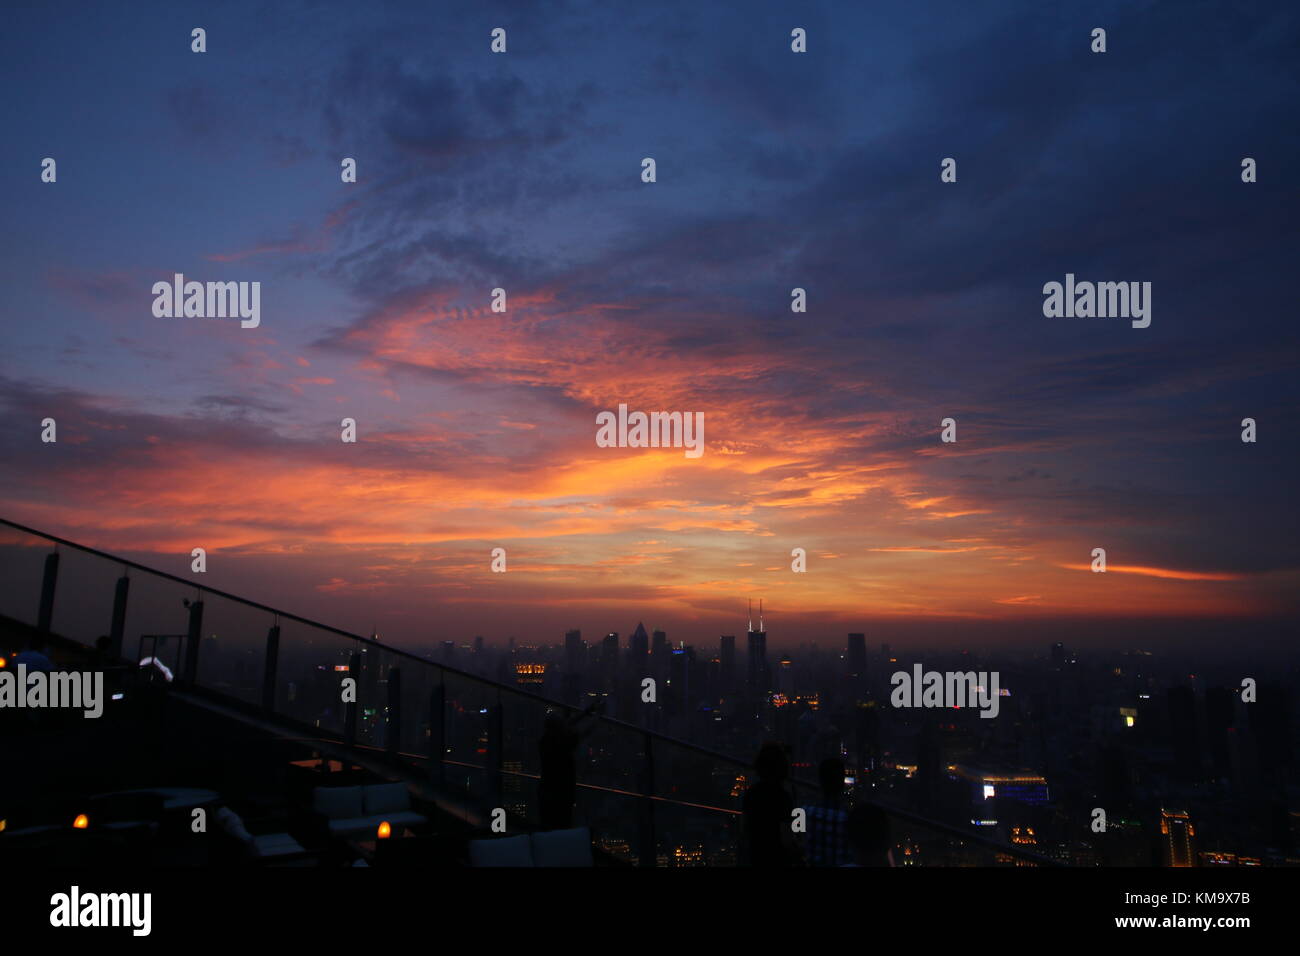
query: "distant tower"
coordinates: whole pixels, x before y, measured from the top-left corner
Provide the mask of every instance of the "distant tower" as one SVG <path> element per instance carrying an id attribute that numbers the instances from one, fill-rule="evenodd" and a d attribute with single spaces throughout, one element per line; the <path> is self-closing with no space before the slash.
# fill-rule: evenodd
<path id="1" fill-rule="evenodd" d="M 629 645 L 630 656 L 638 678 L 643 676 L 642 669 L 648 665 L 647 657 L 649 653 L 649 638 L 643 624 L 639 622 L 630 638 Z"/>
<path id="2" fill-rule="evenodd" d="M 722 694 L 730 694 L 734 688 L 735 669 L 736 640 L 734 635 L 722 635 L 720 639 L 720 645 L 719 664 L 720 672 L 719 676 L 720 690 Z"/>
<path id="3" fill-rule="evenodd" d="M 766 645 L 767 633 L 764 628 L 761 599 L 759 630 L 754 630 L 752 619 L 752 601 L 751 599 L 747 637 L 748 664 L 747 669 L 747 684 L 751 692 L 765 693 L 771 689 L 771 682 L 766 653 Z"/>
<path id="4" fill-rule="evenodd" d="M 651 666 L 652 676 L 657 680 L 663 680 L 667 678 L 669 670 L 670 647 L 665 632 L 661 630 L 655 630 L 652 635 Z"/>
<path id="5" fill-rule="evenodd" d="M 848 633 L 847 673 L 855 688 L 864 685 L 867 674 L 867 660 L 865 634 L 861 633 Z"/>
<path id="6" fill-rule="evenodd" d="M 571 704 L 577 704 L 581 696 L 587 654 L 587 650 L 579 629 L 566 631 L 564 650 L 564 672 L 562 678 L 562 694 L 565 701 Z"/>
<path id="7" fill-rule="evenodd" d="M 580 670 L 585 658 L 585 646 L 582 641 L 581 630 L 575 629 L 566 632 L 565 639 L 565 665 L 567 670 L 572 673 L 576 673 Z"/>

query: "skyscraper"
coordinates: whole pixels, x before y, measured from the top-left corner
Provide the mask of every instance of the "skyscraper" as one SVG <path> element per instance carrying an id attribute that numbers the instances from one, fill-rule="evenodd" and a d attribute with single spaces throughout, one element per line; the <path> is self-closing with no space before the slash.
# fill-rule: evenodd
<path id="1" fill-rule="evenodd" d="M 1160 825 L 1165 865 L 1172 867 L 1190 867 L 1195 865 L 1195 830 L 1187 811 L 1176 811 L 1162 810 Z"/>
<path id="2" fill-rule="evenodd" d="M 601 673 L 611 678 L 615 675 L 617 671 L 619 644 L 619 636 L 617 632 L 608 632 L 601 642 L 600 661 Z"/>
<path id="3" fill-rule="evenodd" d="M 652 637 L 651 672 L 655 679 L 661 681 L 666 678 L 669 668 L 670 647 L 667 641 L 666 634 L 661 630 L 654 630 Z"/>
<path id="4" fill-rule="evenodd" d="M 865 639 L 865 633 L 849 633 L 848 637 L 847 660 L 847 673 L 854 687 L 859 688 L 864 687 L 867 674 L 867 657 Z"/>
<path id="5" fill-rule="evenodd" d="M 586 670 L 587 649 L 581 637 L 581 630 L 566 631 L 564 651 L 564 671 L 562 679 L 562 696 L 566 703 L 577 704 L 581 697 L 583 676 Z"/>
<path id="6" fill-rule="evenodd" d="M 724 694 L 730 694 L 734 689 L 736 640 L 734 635 L 722 635 L 720 639 L 719 670 L 719 693 Z"/>
<path id="7" fill-rule="evenodd" d="M 759 627 L 756 631 L 753 626 L 751 601 L 750 620 L 747 633 L 747 685 L 751 693 L 763 694 L 769 691 L 771 682 L 766 653 L 766 643 L 767 633 L 764 628 L 763 622 L 762 605 L 760 600 L 760 614 Z"/>
<path id="8" fill-rule="evenodd" d="M 638 676 L 642 676 L 641 671 L 648 665 L 649 643 L 649 638 L 643 624 L 639 622 L 630 638 L 629 647 L 632 666 L 636 671 Z"/>
<path id="9" fill-rule="evenodd" d="M 585 645 L 583 644 L 580 630 L 567 630 L 565 637 L 565 666 L 567 671 L 575 674 L 579 672 L 585 662 Z"/>

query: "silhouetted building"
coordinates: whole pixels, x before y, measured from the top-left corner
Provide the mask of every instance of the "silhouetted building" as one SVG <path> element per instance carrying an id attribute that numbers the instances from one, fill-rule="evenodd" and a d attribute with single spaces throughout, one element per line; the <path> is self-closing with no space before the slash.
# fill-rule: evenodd
<path id="1" fill-rule="evenodd" d="M 565 666 L 570 672 L 578 673 L 585 663 L 585 646 L 582 640 L 581 631 L 576 629 L 567 631 L 565 637 Z"/>
<path id="2" fill-rule="evenodd" d="M 856 694 L 861 695 L 867 687 L 867 671 L 868 667 L 865 637 L 864 633 L 849 633 L 848 638 L 846 672 L 850 686 Z"/>
<path id="3" fill-rule="evenodd" d="M 1225 687 L 1209 687 L 1206 692 L 1205 702 L 1206 714 L 1206 730 L 1214 777 L 1220 779 L 1231 776 L 1228 734 L 1235 721 L 1235 694 Z"/>
<path id="4" fill-rule="evenodd" d="M 1198 781 L 1201 777 L 1201 755 L 1197 722 L 1197 713 L 1195 693 L 1191 687 L 1182 686 L 1171 688 L 1168 693 L 1168 712 L 1175 773 L 1184 782 Z"/>
<path id="5" fill-rule="evenodd" d="M 639 622 L 629 640 L 629 649 L 631 665 L 639 676 L 643 670 L 649 663 L 649 638 L 643 624 Z"/>
<path id="6" fill-rule="evenodd" d="M 736 640 L 734 635 L 722 635 L 720 639 L 719 667 L 720 675 L 720 694 L 730 694 L 734 689 L 735 669 Z"/>
<path id="7" fill-rule="evenodd" d="M 763 629 L 761 605 L 760 601 L 760 616 L 759 629 L 755 630 L 751 620 L 747 634 L 747 686 L 751 693 L 764 694 L 772 688 L 766 653 L 767 632 Z"/>

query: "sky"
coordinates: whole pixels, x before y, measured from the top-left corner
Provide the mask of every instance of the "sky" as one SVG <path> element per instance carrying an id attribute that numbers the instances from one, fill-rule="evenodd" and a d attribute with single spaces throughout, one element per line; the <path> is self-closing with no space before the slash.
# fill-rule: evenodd
<path id="1" fill-rule="evenodd" d="M 1293 636 L 1298 607 L 1296 255 L 1300 138 L 1295 121 L 1300 14 L 1292 4 L 792 3 L 245 3 L 13 4 L 0 45 L 3 348 L 0 352 L 0 516 L 186 576 L 194 546 L 208 550 L 205 583 L 316 619 L 409 644 L 472 638 L 558 641 L 573 626 L 590 639 L 643 622 L 693 644 L 744 631 L 747 600 L 763 598 L 773 643 L 934 635 L 1047 642 L 1056 633 L 1144 638 L 1217 622 L 1218 632 L 1276 642 Z M 1043 316 L 1043 286 L 1070 273 L 1082 280 L 1151 282 L 1151 322 Z M 154 316 L 152 286 L 180 272 L 189 280 L 261 282 L 261 321 Z M 595 416 L 618 409 L 704 413 L 705 451 L 598 447 Z M 1241 182 L 1242 157 L 1257 160 L 1258 182 Z M 507 29 L 507 53 L 490 52 L 493 28 Z M 342 418 L 356 419 L 358 442 L 340 441 Z M 57 159 L 57 182 L 41 182 L 42 158 Z M 1107 52 L 1090 52 L 1094 27 L 1107 29 Z M 191 52 L 192 28 L 206 29 L 207 53 Z M 342 158 L 356 158 L 357 182 L 341 182 Z M 807 53 L 790 51 L 793 28 L 807 30 Z M 943 158 L 957 160 L 957 182 L 940 182 Z M 58 442 L 41 442 L 43 418 L 56 419 Z M 1093 548 L 1106 549 L 1107 574 L 1092 573 Z M 491 571 L 491 549 L 506 549 L 506 573 Z M 1257 420 L 1257 442 L 1240 440 L 1244 417 Z M 807 312 L 791 312 L 794 287 L 806 289 Z M 940 421 L 952 417 L 958 441 L 942 443 Z M 642 182 L 642 158 L 656 159 L 656 182 Z M 507 290 L 507 312 L 490 309 L 496 287 Z"/>

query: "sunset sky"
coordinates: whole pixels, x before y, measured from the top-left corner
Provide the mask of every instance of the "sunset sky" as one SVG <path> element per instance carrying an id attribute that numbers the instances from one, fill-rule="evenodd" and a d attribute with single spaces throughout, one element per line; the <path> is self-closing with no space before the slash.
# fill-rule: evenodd
<path id="1" fill-rule="evenodd" d="M 639 620 L 693 643 L 744 631 L 746 599 L 764 598 L 774 642 L 842 641 L 844 632 L 962 634 L 1080 619 L 1233 619 L 1244 629 L 1297 617 L 1297 222 L 1300 218 L 1300 134 L 1295 112 L 1300 15 L 1286 4 L 749 4 L 743 17 L 699 3 L 419 3 L 405 4 L 169 4 L 154 13 L 99 4 L 21 4 L 0 38 L 3 339 L 0 355 L 0 516 L 184 575 L 193 546 L 209 550 L 207 583 L 330 623 L 401 640 L 560 640 L 565 629 L 630 632 Z M 261 327 L 243 330 L 236 319 L 154 318 L 152 284 L 179 272 L 196 281 L 260 281 Z M 704 412 L 705 453 L 596 447 L 596 415 L 623 403 L 635 410 Z M 1152 321 L 1043 317 L 1043 284 L 1065 278 L 1152 282 Z M 340 183 L 341 158 L 357 158 L 358 183 Z M 508 29 L 508 53 L 488 52 L 495 26 Z M 808 30 L 808 54 L 789 51 L 794 26 Z M 1088 51 L 1095 26 L 1108 29 L 1108 53 Z M 1258 160 L 1259 182 L 1241 183 L 1241 158 Z M 340 442 L 341 418 L 357 419 L 358 443 Z M 793 287 L 807 288 L 808 313 L 790 312 Z M 508 573 L 489 571 L 492 548 L 507 549 Z M 958 182 L 939 182 L 942 158 L 957 159 Z M 942 418 L 957 419 L 957 443 L 939 442 Z M 194 26 L 207 29 L 208 53 L 189 51 Z M 58 443 L 40 442 L 42 418 L 57 419 Z M 58 183 L 39 181 L 45 156 L 58 160 Z M 1242 418 L 1258 420 L 1258 443 L 1240 441 Z M 1095 547 L 1107 549 L 1108 574 L 1088 570 Z M 496 286 L 508 291 L 508 313 L 489 309 Z M 640 182 L 645 156 L 656 158 L 658 182 Z M 807 573 L 790 571 L 794 547 L 807 550 Z"/>

